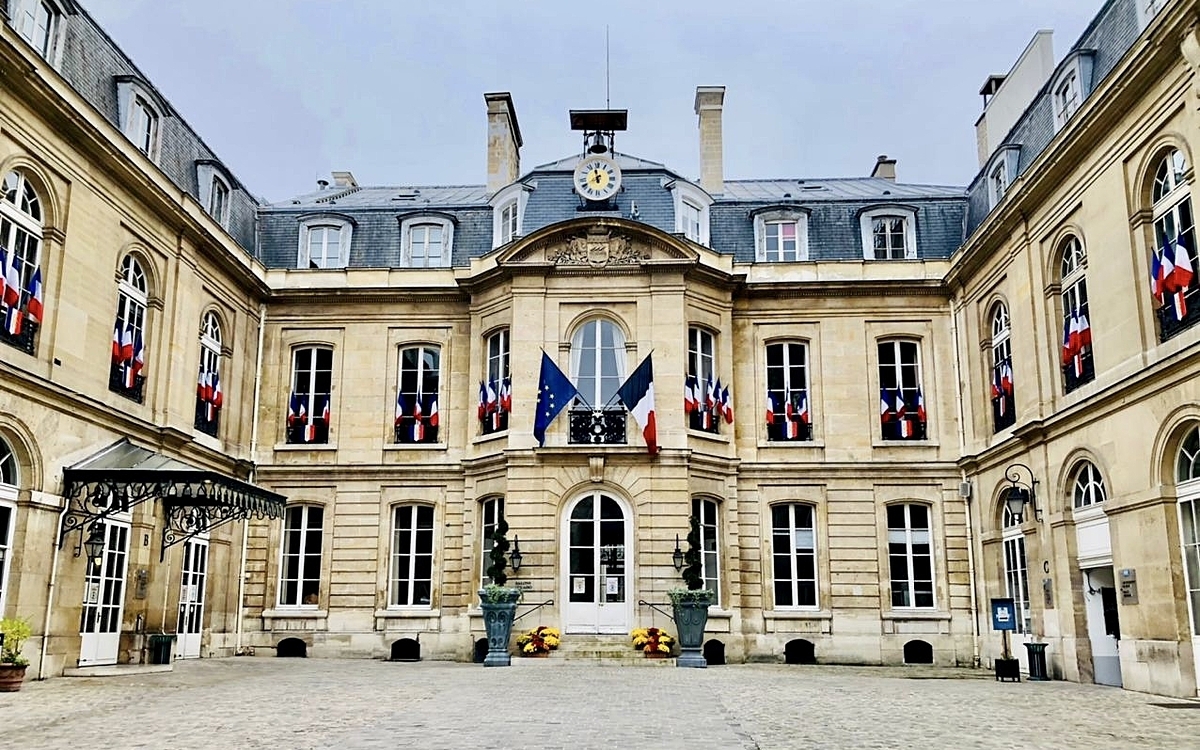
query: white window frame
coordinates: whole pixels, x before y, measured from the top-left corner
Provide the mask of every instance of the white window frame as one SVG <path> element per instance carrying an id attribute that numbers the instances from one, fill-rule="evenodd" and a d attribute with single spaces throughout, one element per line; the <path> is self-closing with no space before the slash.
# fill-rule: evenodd
<path id="1" fill-rule="evenodd" d="M 32 46 L 38 54 L 54 68 L 58 68 L 61 61 L 62 46 L 63 12 L 59 5 L 49 0 L 13 0 L 10 9 L 10 22 L 17 34 Z M 39 26 L 38 11 L 45 11 L 45 31 L 43 35 L 35 36 L 35 32 Z"/>
<path id="2" fill-rule="evenodd" d="M 803 211 L 791 209 L 776 209 L 757 213 L 754 217 L 754 226 L 756 245 L 756 258 L 758 262 L 797 262 L 809 260 L 808 221 L 808 214 Z M 796 224 L 797 245 L 795 258 L 782 258 L 782 249 L 778 249 L 778 257 L 773 257 L 767 245 L 767 224 L 792 222 Z"/>
<path id="3" fill-rule="evenodd" d="M 205 209 L 214 220 L 224 228 L 228 228 L 231 211 L 230 201 L 233 193 L 233 182 L 230 176 L 219 166 L 211 160 L 202 160 L 196 164 L 198 194 L 201 202 Z M 224 190 L 224 200 L 222 206 L 214 206 L 214 192 L 219 188 Z"/>
<path id="4" fill-rule="evenodd" d="M 480 516 L 481 552 L 480 577 L 481 585 L 488 583 L 487 571 L 491 564 L 491 553 L 494 543 L 492 536 L 500 521 L 504 516 L 505 499 L 501 495 L 484 499 L 480 504 Z"/>
<path id="5" fill-rule="evenodd" d="M 1031 620 L 1031 605 L 1025 536 L 1021 529 L 1019 520 L 1005 506 L 1002 511 L 1003 522 L 1002 541 L 1005 589 L 1007 597 L 1012 598 L 1019 614 L 1016 631 L 1019 635 L 1032 633 Z"/>
<path id="6" fill-rule="evenodd" d="M 700 539 L 701 577 L 704 583 L 704 587 L 713 592 L 714 596 L 712 604 L 719 607 L 721 599 L 720 592 L 721 553 L 720 504 L 711 498 L 698 497 L 693 498 L 692 511 L 697 518 Z"/>
<path id="7" fill-rule="evenodd" d="M 987 185 L 987 190 L 989 201 L 989 209 L 995 207 L 1010 193 L 1017 174 L 1017 169 L 1020 152 L 1020 146 L 1013 144 L 1008 144 L 1000 147 L 990 160 L 984 173 Z"/>
<path id="8" fill-rule="evenodd" d="M 422 422 L 427 425 L 425 429 L 427 437 L 419 443 L 413 440 L 411 426 L 415 426 L 415 422 L 405 420 L 405 425 L 410 425 L 410 431 L 399 433 L 405 437 L 396 442 L 402 444 L 439 444 L 444 434 L 440 425 L 442 418 L 440 410 L 440 390 L 442 383 L 441 371 L 443 362 L 442 348 L 439 344 L 427 343 L 405 343 L 398 346 L 397 393 L 403 396 L 409 413 L 405 416 L 411 419 L 413 410 L 419 401 L 422 408 Z M 439 404 L 439 424 L 436 428 L 428 424 L 434 403 Z M 415 352 L 415 366 L 407 365 L 405 361 L 407 352 Z M 416 389 L 404 389 L 405 379 L 415 379 Z M 437 361 L 435 367 L 429 367 L 427 361 L 431 358 Z M 428 392 L 426 384 L 428 380 L 434 381 Z"/>
<path id="9" fill-rule="evenodd" d="M 1102 508 L 1107 494 L 1104 480 L 1097 467 L 1089 461 L 1084 460 L 1077 465 L 1072 473 L 1072 506 L 1075 511 L 1086 509 Z"/>
<path id="10" fill-rule="evenodd" d="M 1003 200 L 1008 190 L 1009 184 L 1009 180 L 1007 172 L 1007 165 L 1002 161 L 993 166 L 988 176 L 988 186 L 991 205 L 994 206 Z"/>
<path id="11" fill-rule="evenodd" d="M 348 261 L 353 230 L 353 223 L 348 219 L 336 216 L 317 216 L 313 217 L 305 217 L 300 225 L 297 261 L 297 268 L 303 270 L 323 270 L 344 268 L 348 265 Z M 310 234 L 314 234 L 318 230 L 325 232 L 336 229 L 339 239 L 338 255 L 336 265 L 319 265 L 315 268 L 310 267 Z M 322 247 L 328 247 L 327 240 Z"/>
<path id="12" fill-rule="evenodd" d="M 615 321 L 606 317 L 592 317 L 581 324 L 572 334 L 571 355 L 571 378 L 583 399 L 593 408 L 602 410 L 624 381 L 628 373 L 625 330 Z M 602 333 L 605 326 L 610 326 L 614 333 L 613 353 L 617 372 L 613 373 L 604 371 L 604 347 Z M 596 360 L 592 376 L 594 383 L 590 393 L 581 388 L 580 372 L 585 350 Z M 592 326 L 596 327 L 594 347 L 586 350 L 583 343 L 586 329 Z M 605 381 L 612 387 L 606 398 Z M 621 408 L 620 401 L 615 401 L 610 408 Z"/>
<path id="13" fill-rule="evenodd" d="M 700 245 L 710 246 L 710 207 L 713 201 L 712 197 L 700 187 L 682 180 L 673 180 L 666 183 L 665 187 L 672 193 L 675 222 L 675 232 Z M 698 212 L 698 229 L 694 237 L 687 231 L 685 216 L 685 204 Z"/>
<path id="14" fill-rule="evenodd" d="M 401 220 L 402 264 L 408 268 L 446 268 L 452 265 L 454 222 L 446 216 L 424 214 L 406 217 Z M 419 265 L 414 264 L 412 249 L 415 228 L 423 227 L 427 225 L 440 226 L 442 234 L 442 252 L 441 261 L 435 264 L 429 262 L 428 256 L 424 257 Z"/>
<path id="15" fill-rule="evenodd" d="M 6 175 L 0 185 L 0 244 L 8 253 L 9 261 L 17 265 L 17 273 L 21 286 L 21 306 L 27 305 L 30 292 L 30 285 L 34 271 L 40 264 L 40 252 L 42 248 L 44 213 L 36 190 L 24 173 L 14 169 Z M 16 202 L 9 202 L 5 197 L 11 184 Z"/>
<path id="16" fill-rule="evenodd" d="M 1056 84 L 1052 93 L 1054 114 L 1056 129 L 1060 129 L 1074 114 L 1081 105 L 1080 87 L 1077 72 L 1073 70 L 1063 76 Z"/>
<path id="17" fill-rule="evenodd" d="M 1059 65 L 1048 91 L 1053 117 L 1055 132 L 1061 130 L 1081 107 L 1091 92 L 1094 60 L 1094 50 L 1086 49 L 1078 49 L 1071 51 Z"/>
<path id="18" fill-rule="evenodd" d="M 800 433 L 798 440 L 812 440 L 815 433 L 813 414 L 814 410 L 810 382 L 810 363 L 808 341 L 797 339 L 768 341 L 764 347 L 765 372 L 767 391 L 773 402 L 776 424 L 786 417 L 787 403 L 791 403 L 795 409 L 799 408 L 801 401 L 807 401 L 809 434 Z M 773 347 L 780 347 L 780 364 L 772 365 L 770 353 Z M 789 442 L 784 429 L 784 437 L 771 437 L 769 428 L 767 438 L 773 442 Z M 797 347 L 795 351 L 799 356 L 799 361 L 793 361 L 793 347 Z M 799 378 L 799 383 L 795 382 L 795 378 Z"/>
<path id="19" fill-rule="evenodd" d="M 934 542 L 934 507 L 928 504 L 916 502 L 902 502 L 885 506 L 885 516 L 887 539 L 889 601 L 892 610 L 937 610 L 937 585 L 936 546 Z M 899 605 L 895 604 L 896 593 L 895 585 L 898 580 L 892 567 L 892 544 L 902 544 L 906 547 L 904 555 L 907 574 L 902 582 L 908 587 L 908 604 Z M 929 570 L 929 577 L 920 579 L 916 578 L 914 562 L 919 555 L 915 550 L 915 545 L 920 543 L 919 538 L 923 533 L 927 537 L 925 542 L 928 546 Z M 931 603 L 927 605 L 917 605 L 916 600 L 916 586 L 917 582 L 928 583 Z M 904 528 L 893 528 L 887 517 L 892 507 L 902 507 L 904 511 Z M 915 506 L 925 509 L 927 526 L 923 529 L 914 528 L 912 517 L 912 510 Z"/>
<path id="20" fill-rule="evenodd" d="M 201 332 L 199 340 L 200 350 L 199 373 L 215 373 L 220 379 L 220 361 L 222 346 L 222 335 L 220 318 L 214 311 L 210 310 L 202 315 Z"/>
<path id="21" fill-rule="evenodd" d="M 434 567 L 436 547 L 436 514 L 434 506 L 423 503 L 402 503 L 391 507 L 391 547 L 389 559 L 388 609 L 417 610 L 431 609 L 434 597 Z M 414 589 L 418 583 L 426 583 L 428 587 L 428 602 L 415 602 Z M 428 578 L 417 576 L 418 558 L 428 558 L 429 574 Z M 401 511 L 411 508 L 410 525 L 402 529 L 399 525 Z M 408 594 L 405 601 L 400 601 L 398 584 L 402 581 L 407 582 Z M 428 534 L 428 552 L 421 552 L 418 540 L 422 534 Z M 408 549 L 401 549 L 401 530 L 409 531 Z M 423 525 L 421 515 L 428 514 L 428 526 Z"/>
<path id="22" fill-rule="evenodd" d="M 317 412 L 318 406 L 324 407 L 325 399 L 329 399 L 332 413 L 332 390 L 335 378 L 334 347 L 327 344 L 307 344 L 293 347 L 290 354 L 289 402 L 292 394 L 302 399 L 307 418 L 301 425 L 313 425 L 315 430 L 319 420 L 323 423 L 322 415 Z M 331 436 L 331 425 L 324 425 L 324 440 L 302 441 L 295 444 L 319 445 L 328 443 Z M 317 381 L 325 371 L 329 374 L 329 391 L 317 391 Z M 328 352 L 329 364 L 328 369 L 320 367 L 318 360 L 322 352 Z M 309 365 L 302 369 L 299 364 L 300 352 L 308 351 Z"/>
<path id="23" fill-rule="evenodd" d="M 492 198 L 490 202 L 493 214 L 493 235 L 492 248 L 495 249 L 508 243 L 524 234 L 523 221 L 529 193 L 533 188 L 522 183 L 516 183 L 497 192 Z M 515 216 L 510 217 L 506 226 L 505 217 L 505 211 L 515 211 Z"/>
<path id="24" fill-rule="evenodd" d="M 278 587 L 276 599 L 278 609 L 290 609 L 315 610 L 319 608 L 323 578 L 324 541 L 327 529 L 327 508 L 321 505 L 311 504 L 298 504 L 286 507 L 283 525 L 283 534 L 281 538 L 277 582 Z M 286 559 L 289 555 L 297 557 L 296 602 L 285 602 L 285 579 L 286 565 Z M 313 530 L 310 517 L 313 509 L 321 512 L 320 541 L 320 548 L 315 554 L 308 549 L 309 532 Z M 291 513 L 295 509 L 299 509 L 299 550 L 293 552 L 289 550 L 289 524 Z M 308 578 L 304 576 L 306 558 L 310 558 L 316 555 L 318 562 L 318 574 L 316 578 Z M 306 584 L 315 581 L 317 602 L 304 603 L 307 597 L 304 593 Z"/>
<path id="25" fill-rule="evenodd" d="M 917 259 L 916 213 L 915 209 L 899 206 L 883 206 L 865 211 L 860 214 L 860 229 L 864 261 L 875 261 L 874 244 L 874 232 L 876 220 L 891 218 L 901 218 L 904 222 L 904 260 L 913 260 Z M 900 260 L 890 258 L 886 260 Z"/>
<path id="26" fill-rule="evenodd" d="M 770 505 L 771 551 L 771 597 L 772 605 L 775 610 L 792 610 L 813 611 L 820 609 L 820 563 L 817 533 L 818 519 L 817 508 L 810 503 L 796 502 L 789 502 Z M 813 598 L 811 603 L 799 603 L 799 584 L 810 582 L 807 578 L 800 578 L 797 563 L 798 554 L 811 556 L 813 573 L 811 581 L 813 589 Z M 788 579 L 777 579 L 775 575 L 775 558 L 787 554 L 789 574 Z M 781 580 L 790 585 L 793 604 L 780 604 L 776 589 Z M 796 520 L 796 509 L 802 507 L 808 509 L 811 526 L 798 526 Z M 788 519 L 788 528 L 775 526 L 775 511 L 779 508 L 786 508 Z M 811 543 L 811 547 L 807 549 L 797 546 L 797 542 L 801 539 L 796 532 L 806 532 Z M 787 551 L 780 551 L 776 546 L 776 542 L 785 535 L 789 542 Z"/>
<path id="27" fill-rule="evenodd" d="M 8 516 L 7 535 L 0 535 L 0 549 L 5 553 L 0 561 L 0 613 L 5 612 L 5 602 L 8 589 L 9 572 L 12 567 L 14 558 L 12 544 L 15 530 L 17 511 L 17 499 L 20 481 L 19 466 L 9 443 L 0 437 L 0 512 L 7 512 Z"/>

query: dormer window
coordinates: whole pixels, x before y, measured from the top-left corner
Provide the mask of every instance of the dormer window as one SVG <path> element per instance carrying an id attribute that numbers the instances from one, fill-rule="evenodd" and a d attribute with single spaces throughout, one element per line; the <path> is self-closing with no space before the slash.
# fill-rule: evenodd
<path id="1" fill-rule="evenodd" d="M 1008 182 L 1007 175 L 1007 169 L 1005 164 L 1001 163 L 995 166 L 989 176 L 989 186 L 992 198 L 993 205 L 1000 202 L 1006 194 Z"/>
<path id="2" fill-rule="evenodd" d="M 1060 64 L 1050 87 L 1050 92 L 1055 130 L 1061 130 L 1081 106 L 1091 92 L 1094 51 L 1089 49 L 1075 49 Z"/>
<path id="3" fill-rule="evenodd" d="M 315 216 L 304 221 L 301 225 L 297 267 L 301 269 L 321 269 L 342 268 L 347 266 L 352 233 L 352 224 L 348 219 L 335 216 Z"/>
<path id="4" fill-rule="evenodd" d="M 532 187 L 522 183 L 516 183 L 497 192 L 490 201 L 493 212 L 493 248 L 505 245 L 522 235 L 523 216 L 528 195 Z"/>
<path id="5" fill-rule="evenodd" d="M 138 96 L 133 99 L 129 121 L 127 127 L 127 133 L 138 149 L 148 156 L 153 154 L 158 132 L 158 115 L 144 98 Z"/>
<path id="6" fill-rule="evenodd" d="M 12 23 L 18 34 L 28 42 L 46 60 L 52 62 L 55 51 L 60 15 L 55 6 L 45 0 L 14 0 L 11 7 Z"/>
<path id="7" fill-rule="evenodd" d="M 1054 102 L 1056 119 L 1064 122 L 1069 119 L 1080 106 L 1080 98 L 1077 74 L 1073 70 L 1057 86 L 1054 93 Z"/>
<path id="8" fill-rule="evenodd" d="M 886 206 L 864 211 L 860 215 L 860 227 L 864 260 L 901 260 L 917 258 L 916 237 L 916 213 L 915 209 L 899 206 Z"/>
<path id="9" fill-rule="evenodd" d="M 801 210 L 786 208 L 779 208 L 760 211 L 754 215 L 756 244 L 756 257 L 759 262 L 792 262 L 808 260 L 807 214 Z"/>
<path id="10" fill-rule="evenodd" d="M 402 248 L 402 261 L 405 266 L 414 268 L 447 267 L 451 265 L 451 258 L 453 234 L 453 223 L 448 217 L 436 216 L 416 216 L 402 219 L 401 224 Z"/>
<path id="11" fill-rule="evenodd" d="M 1013 181 L 1017 174 L 1017 170 L 1020 153 L 1020 144 L 1008 144 L 1000 147 L 992 157 L 985 172 L 989 204 L 989 209 L 993 208 L 1001 202 L 1008 193 Z"/>
<path id="12" fill-rule="evenodd" d="M 500 235 L 501 244 L 506 244 L 512 240 L 518 233 L 518 213 L 516 201 L 511 201 L 501 209 L 500 226 L 501 230 Z"/>
<path id="13" fill-rule="evenodd" d="M 161 129 L 161 119 L 167 111 L 167 104 L 155 94 L 152 89 L 137 77 L 125 75 L 117 77 L 119 123 L 123 132 L 136 148 L 152 160 L 157 160 L 160 147 Z"/>
<path id="14" fill-rule="evenodd" d="M 209 204 L 208 209 L 211 216 L 224 226 L 225 224 L 226 215 L 229 193 L 229 188 L 223 181 L 218 178 L 214 178 L 212 182 L 211 189 L 209 195 Z"/>
<path id="15" fill-rule="evenodd" d="M 713 201 L 703 189 L 681 180 L 675 180 L 664 185 L 672 192 L 674 202 L 675 218 L 675 233 L 683 235 L 687 239 L 699 245 L 709 245 L 709 207 Z"/>
<path id="16" fill-rule="evenodd" d="M 1170 0 L 1136 0 L 1136 4 L 1140 29 L 1144 29 L 1149 23 Z"/>
<path id="17" fill-rule="evenodd" d="M 231 186 L 233 182 L 231 177 L 217 161 L 209 159 L 197 160 L 196 171 L 199 199 L 209 215 L 223 227 L 228 228 L 229 218 Z"/>

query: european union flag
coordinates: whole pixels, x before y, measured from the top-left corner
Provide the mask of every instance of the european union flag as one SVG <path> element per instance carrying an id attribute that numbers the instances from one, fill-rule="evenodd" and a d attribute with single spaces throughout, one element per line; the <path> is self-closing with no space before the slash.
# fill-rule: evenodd
<path id="1" fill-rule="evenodd" d="M 578 393 L 576 388 L 554 362 L 543 352 L 540 371 L 538 393 L 534 426 L 534 434 L 540 446 L 544 445 L 545 433 L 547 428 L 561 411 Z"/>

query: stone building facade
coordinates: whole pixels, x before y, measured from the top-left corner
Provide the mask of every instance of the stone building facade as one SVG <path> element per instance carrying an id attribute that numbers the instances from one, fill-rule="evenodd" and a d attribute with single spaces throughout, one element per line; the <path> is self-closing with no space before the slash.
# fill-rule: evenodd
<path id="1" fill-rule="evenodd" d="M 571 112 L 582 152 L 529 169 L 519 163 L 523 142 L 512 97 L 487 93 L 486 185 L 365 187 L 344 171 L 314 191 L 272 205 L 255 200 L 77 3 L 11 0 L 0 40 L 0 176 L 7 180 L 0 245 L 21 247 L 19 312 L 37 324 L 1 338 L 0 612 L 33 619 L 38 673 L 150 658 L 150 634 L 173 634 L 178 657 L 298 648 L 311 655 L 389 657 L 397 644 L 417 642 L 423 658 L 469 660 L 484 628 L 477 604 L 490 532 L 502 515 L 523 555 L 516 581 L 538 621 L 582 638 L 669 623 L 653 608 L 680 579 L 672 558 L 694 515 L 700 522 L 705 582 L 718 594 L 707 635 L 732 660 L 991 664 L 1002 642 L 989 628 L 991 598 L 1014 598 L 1020 641 L 1046 642 L 1053 676 L 1194 696 L 1200 543 L 1195 538 L 1200 416 L 1195 333 L 1197 283 L 1179 271 L 1150 286 L 1155 251 L 1197 265 L 1191 215 L 1191 144 L 1197 142 L 1197 2 L 1110 0 L 1059 64 L 1041 33 L 1008 75 L 988 78 L 979 130 L 980 174 L 966 187 L 903 184 L 894 160 L 879 156 L 868 177 L 726 181 L 722 161 L 723 87 L 699 86 L 700 180 L 617 150 L 625 112 Z M 657 451 L 615 393 L 640 363 L 652 363 Z M 537 404 L 555 367 L 574 390 L 541 439 Z M 1015 486 L 1030 503 L 1003 510 Z"/>

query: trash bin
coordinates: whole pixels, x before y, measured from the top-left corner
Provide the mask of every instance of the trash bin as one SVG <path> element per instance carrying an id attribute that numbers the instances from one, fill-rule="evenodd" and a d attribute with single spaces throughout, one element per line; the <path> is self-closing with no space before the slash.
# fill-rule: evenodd
<path id="1" fill-rule="evenodd" d="M 176 636 L 172 634 L 154 634 L 149 636 L 149 659 L 151 664 L 170 664 L 172 660 L 173 650 L 173 642 Z"/>
<path id="2" fill-rule="evenodd" d="M 1045 681 L 1049 680 L 1047 671 L 1046 654 L 1046 643 L 1026 643 L 1025 646 L 1028 652 L 1029 680 L 1034 681 Z"/>

